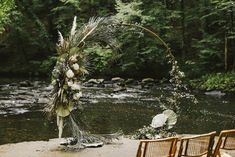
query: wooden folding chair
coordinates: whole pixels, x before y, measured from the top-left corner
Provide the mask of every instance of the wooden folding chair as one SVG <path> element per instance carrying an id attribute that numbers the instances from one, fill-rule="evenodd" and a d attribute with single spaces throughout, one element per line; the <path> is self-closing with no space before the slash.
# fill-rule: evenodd
<path id="1" fill-rule="evenodd" d="M 212 151 L 214 142 L 214 139 L 216 132 L 211 132 L 211 133 L 194 136 L 182 138 L 181 141 L 178 154 L 178 157 L 203 157 L 201 156 L 209 157 L 212 155 Z"/>
<path id="2" fill-rule="evenodd" d="M 220 149 L 221 151 L 221 149 L 226 150 L 235 150 L 235 129 L 231 129 L 233 130 L 224 130 L 220 132 L 222 133 L 220 133 L 218 141 L 214 151 L 213 157 L 221 157 Z"/>
<path id="3" fill-rule="evenodd" d="M 176 150 L 176 146 L 178 138 L 175 137 L 171 137 L 171 138 L 160 139 L 156 140 L 141 140 L 139 146 L 136 157 L 174 157 L 175 155 Z"/>

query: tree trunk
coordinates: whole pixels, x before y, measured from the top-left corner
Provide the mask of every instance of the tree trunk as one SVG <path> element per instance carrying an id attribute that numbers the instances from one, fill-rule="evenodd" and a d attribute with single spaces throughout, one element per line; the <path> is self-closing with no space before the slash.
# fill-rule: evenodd
<path id="1" fill-rule="evenodd" d="M 225 40 L 224 53 L 224 66 L 226 72 L 228 69 L 228 46 L 227 48 L 228 42 L 227 35 L 225 35 Z"/>
<path id="2" fill-rule="evenodd" d="M 180 4 L 181 8 L 181 19 L 182 33 L 181 47 L 182 51 L 182 57 L 184 61 L 186 55 L 185 52 L 185 13 L 184 0 L 181 0 Z"/>
<path id="3" fill-rule="evenodd" d="M 235 49 L 234 51 L 235 46 L 234 44 L 235 40 L 234 39 L 235 37 L 234 37 L 230 39 L 231 41 L 231 45 L 230 43 L 231 48 L 232 49 L 230 50 L 234 52 L 231 52 L 231 53 L 232 57 L 232 67 L 234 71 L 235 69 Z M 231 21 L 231 29 L 230 30 L 233 37 L 235 35 L 234 24 L 234 14 L 233 7 L 231 7 L 230 15 Z"/>

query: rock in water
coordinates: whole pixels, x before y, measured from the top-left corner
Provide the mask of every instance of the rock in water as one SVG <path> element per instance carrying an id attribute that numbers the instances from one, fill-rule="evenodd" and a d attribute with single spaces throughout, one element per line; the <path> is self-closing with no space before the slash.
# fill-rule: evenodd
<path id="1" fill-rule="evenodd" d="M 156 81 L 152 78 L 146 78 L 142 79 L 141 83 L 154 83 Z"/>
<path id="2" fill-rule="evenodd" d="M 221 96 L 223 96 L 227 94 L 220 92 L 222 91 L 212 91 L 208 92 L 205 92 L 206 95 L 216 96 L 220 97 Z"/>
<path id="3" fill-rule="evenodd" d="M 88 83 L 95 84 L 99 84 L 100 82 L 96 79 L 90 79 L 86 82 Z"/>
<path id="4" fill-rule="evenodd" d="M 114 93 L 123 92 L 121 91 L 126 91 L 126 88 L 124 87 L 118 87 L 114 89 L 113 92 Z"/>
<path id="5" fill-rule="evenodd" d="M 29 87 L 33 85 L 29 82 L 31 81 L 25 80 L 27 81 L 23 81 L 19 83 L 20 87 Z"/>
<path id="6" fill-rule="evenodd" d="M 110 80 L 114 83 L 120 82 L 124 82 L 124 79 L 123 79 L 119 77 L 115 77 Z"/>
<path id="7" fill-rule="evenodd" d="M 128 78 L 125 82 L 125 84 L 131 84 L 135 82 L 135 80 L 131 78 Z"/>

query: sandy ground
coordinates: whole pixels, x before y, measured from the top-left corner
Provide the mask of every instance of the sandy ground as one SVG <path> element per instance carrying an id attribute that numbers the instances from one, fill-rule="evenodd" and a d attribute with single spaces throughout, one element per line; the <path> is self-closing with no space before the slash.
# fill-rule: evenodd
<path id="1" fill-rule="evenodd" d="M 78 151 L 65 150 L 65 147 L 60 145 L 59 143 L 65 140 L 54 139 L 47 141 L 21 142 L 23 143 L 10 144 L 0 145 L 0 157 L 135 157 L 136 155 L 137 150 L 139 142 L 138 140 L 132 140 L 125 138 L 123 138 L 117 142 L 113 144 L 105 145 L 103 147 L 95 148 L 88 148 Z M 222 155 L 222 157 L 235 157 L 235 152 L 230 151 L 225 154 Z"/>
<path id="2" fill-rule="evenodd" d="M 77 152 L 71 151 L 65 151 L 62 146 L 59 145 L 59 144 L 61 140 L 57 139 L 53 139 L 49 141 L 24 142 L 15 144 L 10 144 L 0 145 L 0 157 L 135 157 L 137 150 L 139 141 L 123 138 L 114 144 L 104 145 L 103 147 L 95 148 L 87 148 Z"/>

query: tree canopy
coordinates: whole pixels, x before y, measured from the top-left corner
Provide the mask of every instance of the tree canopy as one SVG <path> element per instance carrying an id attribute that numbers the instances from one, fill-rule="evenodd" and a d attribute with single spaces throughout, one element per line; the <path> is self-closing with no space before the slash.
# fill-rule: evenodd
<path id="1" fill-rule="evenodd" d="M 220 72 L 231 71 L 235 69 L 235 56 L 234 52 L 235 46 L 234 10 L 235 4 L 234 0 L 162 0 L 158 1 L 148 0 L 136 0 L 132 1 L 126 0 L 109 0 L 87 1 L 65 0 L 54 1 L 50 0 L 46 1 L 34 0 L 30 1 L 26 0 L 2 0 L 0 6 L 0 32 L 2 33 L 0 43 L 0 53 L 1 57 L 0 62 L 1 68 L 0 73 L 11 73 L 29 75 L 46 75 L 51 70 L 55 63 L 54 57 L 56 56 L 55 44 L 58 38 L 58 30 L 65 34 L 69 31 L 68 26 L 75 15 L 78 16 L 78 27 L 87 21 L 91 16 L 116 16 L 116 18 L 126 23 L 137 23 L 157 32 L 169 45 L 187 76 L 194 78 L 212 72 Z M 131 28 L 125 28 L 127 32 L 117 34 L 119 41 L 119 53 L 111 53 L 111 48 L 108 46 L 99 46 L 95 45 L 85 50 L 91 57 L 91 64 L 92 74 L 96 76 L 112 76 L 116 75 L 128 77 L 153 77 L 158 78 L 167 77 L 168 73 L 168 68 L 165 57 L 164 48 L 162 44 L 155 41 L 141 30 L 137 33 Z"/>
<path id="2" fill-rule="evenodd" d="M 10 19 L 9 20 L 10 12 L 14 7 L 15 6 L 14 1 L 15 0 L 1 0 L 0 3 L 0 34 L 5 30 L 5 28 L 4 30 L 6 24 L 9 23 Z"/>

